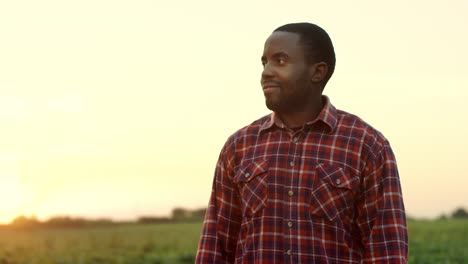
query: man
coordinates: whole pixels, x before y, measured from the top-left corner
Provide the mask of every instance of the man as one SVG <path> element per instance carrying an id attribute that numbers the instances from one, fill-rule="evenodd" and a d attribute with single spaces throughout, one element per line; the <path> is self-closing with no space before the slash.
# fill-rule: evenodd
<path id="1" fill-rule="evenodd" d="M 275 30 L 266 41 L 262 58 L 263 69 L 261 83 L 267 106 L 272 113 L 239 130 L 228 139 L 220 154 L 216 169 L 212 192 L 197 253 L 196 263 L 406 263 L 408 246 L 405 213 L 396 162 L 389 144 L 382 134 L 357 117 L 335 108 L 322 92 L 335 67 L 335 57 L 333 45 L 327 33 L 317 25 L 306 23 L 284 25 Z"/>

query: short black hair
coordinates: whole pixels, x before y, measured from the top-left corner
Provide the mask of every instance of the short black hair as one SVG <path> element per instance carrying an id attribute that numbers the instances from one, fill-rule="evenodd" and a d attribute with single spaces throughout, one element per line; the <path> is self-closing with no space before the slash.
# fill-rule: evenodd
<path id="1" fill-rule="evenodd" d="M 336 62 L 335 51 L 331 40 L 327 32 L 316 24 L 308 23 L 289 23 L 291 24 L 286 24 L 275 29 L 274 32 L 280 31 L 285 32 L 296 33 L 300 36 L 300 40 L 305 47 L 306 59 L 308 63 L 313 63 L 322 61 L 326 63 L 328 67 L 328 71 L 326 76 L 324 80 L 324 87 L 332 75 L 334 71 Z"/>

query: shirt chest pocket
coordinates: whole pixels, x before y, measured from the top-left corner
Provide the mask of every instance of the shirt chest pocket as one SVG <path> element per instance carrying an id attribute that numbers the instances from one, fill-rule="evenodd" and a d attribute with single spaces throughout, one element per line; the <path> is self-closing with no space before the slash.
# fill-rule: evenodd
<path id="1" fill-rule="evenodd" d="M 317 172 L 311 197 L 310 210 L 311 214 L 335 222 L 340 222 L 342 215 L 351 214 L 354 207 L 354 193 L 359 184 L 359 177 L 352 177 L 346 174 L 342 167 L 325 164 L 319 164 L 317 167 Z"/>
<path id="2" fill-rule="evenodd" d="M 234 178 L 234 182 L 237 184 L 242 202 L 242 211 L 244 216 L 253 216 L 267 206 L 268 196 L 268 184 L 267 179 L 268 173 L 268 165 L 266 161 L 262 160 L 254 161 L 241 165 Z"/>

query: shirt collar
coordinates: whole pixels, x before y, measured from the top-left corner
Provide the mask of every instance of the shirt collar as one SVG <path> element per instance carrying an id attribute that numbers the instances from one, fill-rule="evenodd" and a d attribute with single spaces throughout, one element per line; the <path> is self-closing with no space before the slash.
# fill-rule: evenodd
<path id="1" fill-rule="evenodd" d="M 322 100 L 324 101 L 324 105 L 321 111 L 315 120 L 306 123 L 306 125 L 311 125 L 317 123 L 315 122 L 322 121 L 329 128 L 329 132 L 333 131 L 337 123 L 337 111 L 335 107 L 331 103 L 328 97 L 322 94 Z M 281 128 L 285 128 L 286 127 L 275 112 L 272 112 L 267 120 L 261 127 L 259 132 L 266 130 L 274 126 Z"/>

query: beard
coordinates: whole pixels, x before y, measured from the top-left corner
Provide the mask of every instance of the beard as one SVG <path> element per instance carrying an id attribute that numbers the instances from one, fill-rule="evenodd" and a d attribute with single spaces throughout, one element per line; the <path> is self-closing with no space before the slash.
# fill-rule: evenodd
<path id="1" fill-rule="evenodd" d="M 313 89 L 309 77 L 305 72 L 301 76 L 292 83 L 286 84 L 282 83 L 278 91 L 274 94 L 270 96 L 264 98 L 267 100 L 265 101 L 267 108 L 273 111 L 283 113 L 287 113 L 299 111 L 303 110 L 308 103 L 313 93 Z"/>

